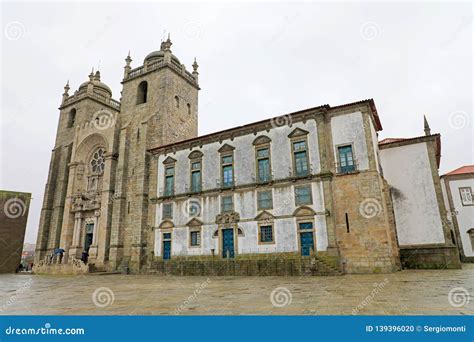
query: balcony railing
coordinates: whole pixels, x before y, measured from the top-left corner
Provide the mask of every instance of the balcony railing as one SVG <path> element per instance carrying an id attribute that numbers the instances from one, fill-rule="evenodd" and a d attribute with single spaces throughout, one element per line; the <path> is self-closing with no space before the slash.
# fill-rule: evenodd
<path id="1" fill-rule="evenodd" d="M 339 174 L 347 174 L 357 172 L 359 169 L 357 160 L 353 159 L 352 163 L 343 163 L 337 162 L 336 165 L 336 173 Z"/>

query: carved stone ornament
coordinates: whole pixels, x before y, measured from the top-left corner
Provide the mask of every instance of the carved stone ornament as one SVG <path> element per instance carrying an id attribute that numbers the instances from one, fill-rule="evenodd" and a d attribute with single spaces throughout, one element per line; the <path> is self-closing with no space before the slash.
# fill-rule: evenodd
<path id="1" fill-rule="evenodd" d="M 236 212 L 230 212 L 228 213 L 222 213 L 217 215 L 216 218 L 216 223 L 219 224 L 224 224 L 235 223 L 240 221 L 240 215 Z"/>

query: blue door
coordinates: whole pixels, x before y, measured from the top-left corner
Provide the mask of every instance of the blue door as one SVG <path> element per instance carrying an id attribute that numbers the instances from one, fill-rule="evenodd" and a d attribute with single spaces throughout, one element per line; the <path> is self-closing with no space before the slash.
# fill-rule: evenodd
<path id="1" fill-rule="evenodd" d="M 312 232 L 302 232 L 301 234 L 300 232 L 301 246 L 301 252 L 302 256 L 309 256 L 311 252 L 312 249 L 314 249 L 313 234 Z"/>
<path id="2" fill-rule="evenodd" d="M 230 258 L 234 258 L 234 234 L 233 229 L 225 229 L 223 230 L 222 231 L 222 236 L 223 242 L 222 246 L 223 246 L 222 250 L 223 252 L 222 256 L 226 259 L 228 254 Z"/>
<path id="3" fill-rule="evenodd" d="M 171 256 L 171 241 L 163 241 L 163 259 L 165 260 L 169 260 Z"/>

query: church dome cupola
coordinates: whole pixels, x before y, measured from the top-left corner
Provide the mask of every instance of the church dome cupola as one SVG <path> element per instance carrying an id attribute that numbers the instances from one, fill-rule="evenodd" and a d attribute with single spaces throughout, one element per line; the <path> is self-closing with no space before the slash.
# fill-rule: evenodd
<path id="1" fill-rule="evenodd" d="M 111 90 L 105 83 L 101 82 L 101 80 L 100 71 L 96 70 L 95 75 L 93 71 L 89 75 L 89 81 L 87 81 L 83 83 L 79 86 L 79 92 L 84 91 L 90 91 L 96 94 L 108 97 L 112 97 L 112 92 Z"/>
<path id="2" fill-rule="evenodd" d="M 144 66 L 148 63 L 163 61 L 166 57 L 167 54 L 169 54 L 171 58 L 171 60 L 175 62 L 180 65 L 181 63 L 179 59 L 174 55 L 172 54 L 170 49 L 172 44 L 169 34 L 167 40 L 162 42 L 160 48 L 160 50 L 151 52 L 145 57 L 144 62 Z"/>

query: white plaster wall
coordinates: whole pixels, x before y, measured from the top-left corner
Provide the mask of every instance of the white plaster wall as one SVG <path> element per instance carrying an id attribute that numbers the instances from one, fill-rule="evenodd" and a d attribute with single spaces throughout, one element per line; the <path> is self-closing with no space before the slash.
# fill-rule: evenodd
<path id="1" fill-rule="evenodd" d="M 235 211 L 239 213 L 240 217 L 239 227 L 243 230 L 244 236 L 238 236 L 238 253 L 253 253 L 290 252 L 298 250 L 298 240 L 296 220 L 292 215 L 296 209 L 294 194 L 294 185 L 277 186 L 272 189 L 273 197 L 273 209 L 266 210 L 275 216 L 274 223 L 275 244 L 258 244 L 258 223 L 254 219 L 261 211 L 257 210 L 257 190 L 253 189 L 245 191 L 240 191 L 233 194 Z M 215 221 L 217 215 L 221 212 L 220 195 L 212 195 L 205 195 L 199 198 L 182 199 L 173 201 L 173 217 L 172 221 L 174 225 L 172 236 L 172 255 L 210 255 L 213 247 L 218 254 L 218 239 L 212 236 L 217 228 Z M 316 233 L 316 251 L 326 251 L 328 243 L 326 222 L 324 213 L 325 209 L 322 182 L 311 182 L 313 204 L 309 206 L 318 214 L 314 217 Z M 201 233 L 201 247 L 189 247 L 189 228 L 187 224 L 192 218 L 188 215 L 186 201 L 198 201 L 202 209 L 200 213 L 196 218 L 203 222 Z M 160 256 L 162 252 L 162 231 L 155 227 L 155 255 Z M 162 221 L 162 203 L 156 205 L 157 227 Z"/>
<path id="2" fill-rule="evenodd" d="M 252 134 L 237 137 L 232 140 L 225 140 L 221 143 L 216 142 L 204 145 L 200 148 L 193 148 L 203 153 L 202 164 L 202 184 L 203 190 L 218 188 L 221 177 L 220 162 L 220 155 L 218 151 L 225 143 L 234 147 L 234 178 L 236 185 L 248 184 L 256 182 L 255 149 L 252 143 L 257 136 L 264 135 L 272 140 L 270 145 L 272 173 L 275 179 L 288 178 L 292 169 L 291 144 L 288 135 L 297 127 L 308 131 L 308 145 L 310 162 L 312 173 L 316 174 L 320 172 L 320 162 L 316 122 L 312 119 L 304 124 L 301 122 L 293 124 L 292 127 L 285 126 L 273 128 L 268 132 L 261 132 L 256 136 Z M 157 182 L 159 195 L 163 195 L 164 185 L 164 168 L 163 161 L 169 156 L 177 160 L 175 167 L 175 194 L 186 193 L 190 185 L 190 162 L 188 156 L 192 150 L 187 149 L 164 155 L 160 155 L 157 161 L 158 165 Z"/>
<path id="3" fill-rule="evenodd" d="M 408 145 L 380 150 L 381 165 L 384 171 L 384 177 L 394 189 L 392 196 L 396 221 L 396 227 L 400 246 L 443 243 L 445 242 L 437 199 L 432 174 L 428 157 L 427 143 L 417 143 Z"/>
<path id="4" fill-rule="evenodd" d="M 459 228 L 461 240 L 465 256 L 474 256 L 473 246 L 472 246 L 469 235 L 467 232 L 470 229 L 474 228 L 474 206 L 463 206 L 461 200 L 459 189 L 461 187 L 471 187 L 474 191 L 474 177 L 470 179 L 458 180 L 452 180 L 448 183 L 451 191 L 453 202 L 454 207 L 457 213 L 456 216 Z"/>
<path id="5" fill-rule="evenodd" d="M 370 127 L 372 142 L 372 144 L 374 152 L 375 161 L 377 170 L 380 170 L 379 160 L 380 156 L 379 153 L 378 140 L 377 133 L 373 124 L 372 120 L 370 120 Z"/>
<path id="6" fill-rule="evenodd" d="M 334 151 L 335 160 L 338 161 L 337 146 L 344 144 L 353 144 L 353 150 L 354 158 L 358 161 L 358 170 L 366 170 L 369 168 L 367 148 L 362 113 L 360 112 L 355 112 L 349 114 L 339 115 L 331 118 L 331 129 Z"/>

